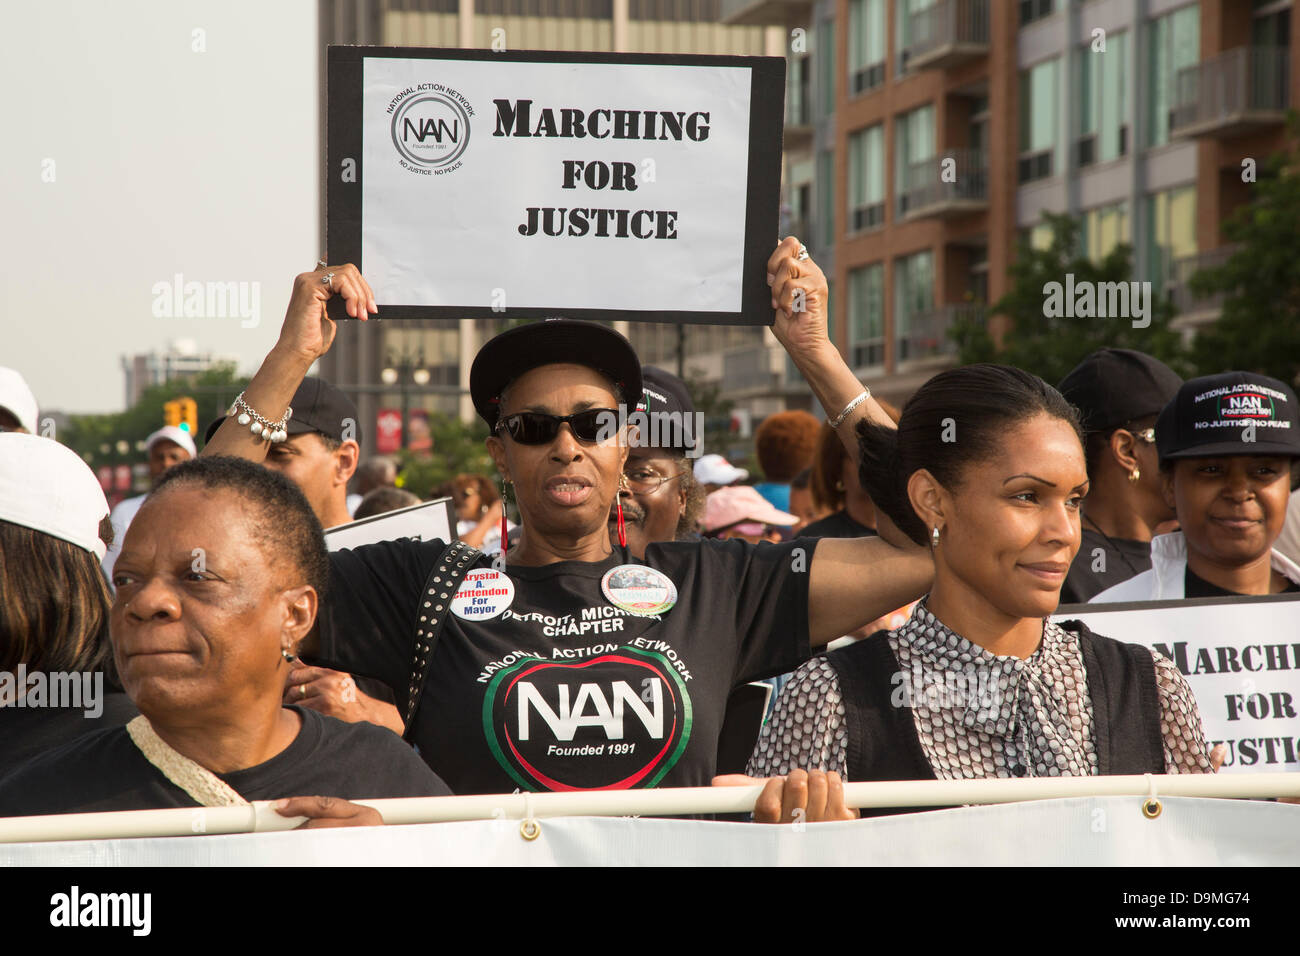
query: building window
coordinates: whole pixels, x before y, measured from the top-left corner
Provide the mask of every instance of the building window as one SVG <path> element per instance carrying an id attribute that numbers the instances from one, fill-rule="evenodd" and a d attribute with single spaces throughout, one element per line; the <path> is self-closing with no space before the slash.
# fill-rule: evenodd
<path id="1" fill-rule="evenodd" d="M 907 212 L 907 194 L 911 187 L 911 168 L 933 158 L 935 153 L 935 128 L 934 109 L 932 105 L 927 105 L 895 117 L 895 143 L 896 149 L 894 175 L 895 193 L 898 200 L 898 216 L 904 216 Z"/>
<path id="2" fill-rule="evenodd" d="M 1129 242 L 1130 236 L 1127 203 L 1119 202 L 1114 204 L 1085 211 L 1082 215 L 1082 227 L 1080 231 L 1080 253 L 1094 262 L 1100 262 L 1119 244 Z"/>
<path id="3" fill-rule="evenodd" d="M 885 198 L 884 141 L 883 125 L 879 124 L 857 131 L 849 137 L 848 202 L 848 231 L 855 232 L 879 227 L 884 224 Z"/>
<path id="4" fill-rule="evenodd" d="M 820 249 L 829 249 L 833 245 L 835 237 L 834 214 L 834 172 L 833 151 L 825 150 L 818 154 L 815 184 L 818 197 L 818 219 L 816 237 L 820 244 Z"/>
<path id="5" fill-rule="evenodd" d="M 911 16 L 933 5 L 936 0 L 895 0 L 895 75 L 901 75 L 907 70 L 908 48 L 912 45 L 913 39 Z"/>
<path id="6" fill-rule="evenodd" d="M 1020 74 L 1020 154 L 1018 168 L 1018 182 L 1024 183 L 1053 176 L 1057 170 L 1056 152 L 1059 145 L 1060 112 L 1058 78 L 1058 61 L 1054 59 L 1042 63 Z"/>
<path id="7" fill-rule="evenodd" d="M 848 315 L 850 366 L 855 369 L 883 365 L 885 356 L 884 317 L 884 264 L 877 264 L 852 270 L 848 277 L 849 286 Z"/>
<path id="8" fill-rule="evenodd" d="M 1196 191 L 1193 185 L 1148 195 L 1144 200 L 1147 218 L 1147 275 L 1157 290 L 1162 290 L 1175 275 L 1174 262 L 1197 254 L 1196 231 Z"/>
<path id="9" fill-rule="evenodd" d="M 925 330 L 934 308 L 933 288 L 934 282 L 932 253 L 928 250 L 894 260 L 894 322 L 897 358 L 901 362 L 935 352 L 935 343 L 929 342 Z"/>
<path id="10" fill-rule="evenodd" d="M 1128 34 L 1123 32 L 1106 37 L 1105 52 L 1095 51 L 1089 43 L 1077 52 L 1077 64 L 1080 128 L 1075 144 L 1077 165 L 1083 167 L 1099 162 L 1107 162 L 1128 154 L 1129 138 L 1127 119 L 1129 100 L 1129 86 L 1127 74 Z"/>
<path id="11" fill-rule="evenodd" d="M 885 78 L 886 42 L 886 20 L 885 0 L 851 0 L 849 8 L 849 94 L 855 95 L 875 88 L 883 83 Z"/>
<path id="12" fill-rule="evenodd" d="M 1019 13 L 1021 27 L 1037 20 L 1050 15 L 1056 11 L 1056 0 L 1019 0 Z"/>
<path id="13" fill-rule="evenodd" d="M 789 60 L 786 125 L 795 126 L 811 125 L 811 117 L 812 103 L 810 94 L 811 84 L 812 60 L 811 56 L 803 55 Z"/>
<path id="14" fill-rule="evenodd" d="M 835 53 L 833 20 L 825 19 L 818 22 L 814 45 L 814 56 L 818 64 L 817 71 L 818 75 L 820 110 L 822 117 L 828 117 L 834 114 L 836 97 L 835 80 Z"/>
<path id="15" fill-rule="evenodd" d="M 1199 62 L 1199 4 L 1192 4 L 1151 22 L 1147 30 L 1148 46 L 1146 57 L 1149 71 L 1149 112 L 1146 125 L 1146 147 L 1160 146 L 1169 141 L 1171 114 L 1176 98 L 1176 78 L 1179 71 Z"/>

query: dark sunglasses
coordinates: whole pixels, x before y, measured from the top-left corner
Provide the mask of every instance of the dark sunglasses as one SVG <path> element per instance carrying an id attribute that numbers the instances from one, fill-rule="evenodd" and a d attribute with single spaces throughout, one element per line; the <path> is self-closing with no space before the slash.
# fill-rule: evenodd
<path id="1" fill-rule="evenodd" d="M 515 413 L 501 418 L 496 427 L 498 431 L 506 433 L 517 443 L 525 445 L 538 445 L 547 444 L 554 440 L 562 424 L 568 423 L 576 438 L 583 443 L 592 444 L 613 436 L 607 427 L 608 423 L 617 422 L 617 411 L 612 409 L 590 409 L 567 416 L 557 416 L 534 412 Z"/>

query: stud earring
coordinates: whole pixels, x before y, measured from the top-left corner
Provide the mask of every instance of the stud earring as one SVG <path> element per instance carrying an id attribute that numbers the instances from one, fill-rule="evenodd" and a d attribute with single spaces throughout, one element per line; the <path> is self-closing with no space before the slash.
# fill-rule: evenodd
<path id="1" fill-rule="evenodd" d="M 288 648 L 282 648 L 282 656 L 287 662 L 292 663 L 298 659 L 296 655 L 291 652 Z"/>
<path id="2" fill-rule="evenodd" d="M 1129 480 L 1135 484 L 1140 478 L 1140 469 L 1136 467 L 1129 473 Z"/>

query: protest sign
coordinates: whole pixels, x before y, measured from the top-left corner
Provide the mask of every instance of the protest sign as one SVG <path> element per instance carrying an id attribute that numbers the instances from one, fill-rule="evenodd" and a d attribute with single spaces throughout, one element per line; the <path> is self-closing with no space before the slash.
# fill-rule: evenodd
<path id="1" fill-rule="evenodd" d="M 551 315 L 722 324 L 771 324 L 772 314 L 764 264 L 777 243 L 785 67 L 784 58 L 347 47 L 329 48 L 327 235 L 331 263 L 352 262 L 363 270 L 385 318 L 450 318 Z"/>
<path id="2" fill-rule="evenodd" d="M 354 548 L 375 542 L 410 538 L 418 541 L 441 540 L 447 543 L 456 540 L 454 510 L 451 498 L 442 498 L 355 521 L 328 530 L 324 533 L 329 551 Z"/>
<path id="3" fill-rule="evenodd" d="M 1267 597 L 1190 599 L 1186 600 L 1074 605 L 1057 610 L 1054 620 L 1081 619 L 1097 634 L 1151 648 L 1172 660 L 1187 677 L 1198 703 L 1208 740 L 1228 744 L 1223 772 L 1271 772 L 1300 770 L 1300 606 L 1300 596 L 1280 595 Z"/>

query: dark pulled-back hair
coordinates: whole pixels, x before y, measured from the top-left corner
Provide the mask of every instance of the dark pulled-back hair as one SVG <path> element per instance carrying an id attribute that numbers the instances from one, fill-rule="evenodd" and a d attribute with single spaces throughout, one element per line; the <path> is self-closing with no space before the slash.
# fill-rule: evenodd
<path id="1" fill-rule="evenodd" d="M 253 520 L 249 522 L 274 565 L 285 558 L 293 561 L 323 602 L 328 584 L 329 562 L 321 525 L 306 498 L 293 482 L 280 473 L 237 457 L 225 456 L 203 456 L 176 464 L 164 474 L 150 494 L 151 499 L 169 487 L 195 485 L 208 490 L 230 490 L 236 492 L 253 514 Z"/>
<path id="2" fill-rule="evenodd" d="M 912 540 L 923 545 L 930 534 L 914 510 L 907 493 L 907 481 L 915 471 L 926 468 L 945 488 L 959 487 L 966 466 L 997 458 L 1006 431 L 1043 413 L 1068 423 L 1083 442 L 1083 436 L 1076 411 L 1057 390 L 1037 376 L 1013 367 L 990 364 L 976 364 L 943 371 L 922 385 L 905 405 L 896 431 L 864 420 L 856 427 L 861 451 L 859 479 L 874 503 Z"/>

